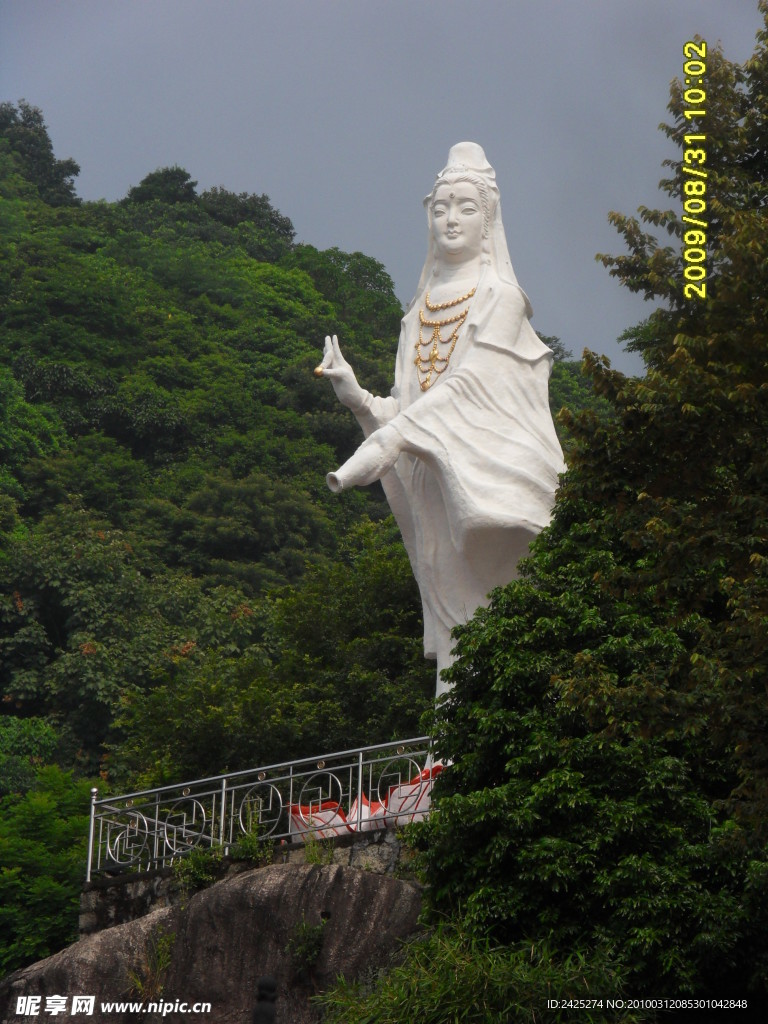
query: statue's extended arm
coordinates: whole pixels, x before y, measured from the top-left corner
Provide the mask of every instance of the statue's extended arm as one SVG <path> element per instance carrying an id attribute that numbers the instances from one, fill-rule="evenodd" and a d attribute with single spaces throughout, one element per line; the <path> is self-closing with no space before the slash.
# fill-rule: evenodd
<path id="1" fill-rule="evenodd" d="M 402 436 L 396 428 L 388 424 L 372 433 L 351 457 L 334 473 L 329 473 L 325 478 L 330 489 L 337 493 L 350 487 L 367 485 L 379 479 L 393 466 L 403 449 L 404 443 Z"/>
<path id="2" fill-rule="evenodd" d="M 397 402 L 392 398 L 386 399 L 376 398 L 360 386 L 351 367 L 341 352 L 337 336 L 326 336 L 323 359 L 315 371 L 316 375 L 328 377 L 340 402 L 354 413 L 368 438 L 351 458 L 335 473 L 329 473 L 326 478 L 331 491 L 338 492 L 348 487 L 365 485 L 374 482 L 393 466 L 402 449 L 403 440 L 399 432 L 385 424 L 398 412 Z"/>
<path id="3" fill-rule="evenodd" d="M 430 424 L 453 420 L 456 406 L 478 403 L 491 408 L 501 400 L 500 384 L 505 373 L 526 373 L 527 362 L 520 366 L 506 365 L 512 356 L 526 315 L 524 296 L 519 288 L 502 289 L 488 304 L 481 317 L 472 323 L 466 337 L 466 348 L 461 361 L 455 365 L 438 386 L 424 392 L 406 413 L 401 412 L 394 398 L 378 399 L 359 388 L 354 394 L 358 404 L 354 407 L 347 401 L 367 435 L 367 439 L 350 459 L 334 473 L 326 475 L 328 486 L 335 492 L 372 483 L 392 468 L 402 452 L 407 450 L 419 458 L 421 454 L 419 448 L 414 449 L 405 437 L 412 437 L 414 425 L 423 424 L 427 433 L 434 429 Z M 544 355 L 548 351 L 534 335 L 534 341 Z M 331 351 L 338 351 L 338 343 L 331 343 Z M 347 369 L 354 380 L 351 369 Z"/>

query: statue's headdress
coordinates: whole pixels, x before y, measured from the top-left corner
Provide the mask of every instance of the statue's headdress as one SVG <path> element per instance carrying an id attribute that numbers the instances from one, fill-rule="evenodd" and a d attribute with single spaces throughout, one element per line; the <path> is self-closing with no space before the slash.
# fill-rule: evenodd
<path id="1" fill-rule="evenodd" d="M 494 169 L 489 163 L 481 146 L 471 142 L 460 142 L 450 149 L 446 166 L 438 175 L 434 187 L 424 201 L 428 216 L 429 235 L 427 256 L 420 278 L 416 294 L 417 299 L 429 285 L 437 267 L 438 261 L 432 233 L 432 203 L 436 188 L 446 180 L 466 180 L 475 184 L 480 194 L 483 206 L 484 226 L 483 259 L 486 264 L 491 266 L 498 277 L 519 287 L 510 259 L 501 216 L 501 202 Z M 525 296 L 527 315 L 533 315 L 529 300 Z"/>

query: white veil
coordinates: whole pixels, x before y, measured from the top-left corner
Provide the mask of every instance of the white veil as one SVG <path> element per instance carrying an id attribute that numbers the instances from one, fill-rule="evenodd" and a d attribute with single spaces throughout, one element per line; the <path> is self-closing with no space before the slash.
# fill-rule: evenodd
<path id="1" fill-rule="evenodd" d="M 432 191 L 424 200 L 428 221 L 428 243 L 427 256 L 419 280 L 415 296 L 407 307 L 409 311 L 428 288 L 438 266 L 436 250 L 432 230 L 432 200 L 435 190 L 443 178 L 465 174 L 478 179 L 482 182 L 488 204 L 483 256 L 483 262 L 490 267 L 501 280 L 520 288 L 512 266 L 502 220 L 500 196 L 493 167 L 488 162 L 482 147 L 474 142 L 460 142 L 450 149 L 446 166 L 438 175 Z M 520 289 L 525 299 L 527 317 L 531 316 L 533 311 L 527 295 Z"/>

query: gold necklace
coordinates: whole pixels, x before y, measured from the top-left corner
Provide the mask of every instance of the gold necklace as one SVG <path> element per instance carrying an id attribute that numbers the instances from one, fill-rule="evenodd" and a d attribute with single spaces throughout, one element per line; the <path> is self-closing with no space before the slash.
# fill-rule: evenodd
<path id="1" fill-rule="evenodd" d="M 424 309 L 419 310 L 419 338 L 415 345 L 416 351 L 415 363 L 421 390 L 426 392 L 434 382 L 434 379 L 446 370 L 458 339 L 459 330 L 467 318 L 469 305 L 464 310 L 442 320 L 426 318 Z M 426 309 L 433 312 L 450 309 L 470 300 L 475 295 L 476 287 L 454 300 L 442 303 L 431 303 L 428 291 L 425 297 Z M 455 324 L 449 337 L 445 339 L 441 337 L 440 328 Z M 432 328 L 432 335 L 425 341 L 422 334 L 423 327 Z M 440 345 L 451 346 L 445 355 L 441 355 Z M 421 348 L 429 348 L 428 354 L 422 355 Z"/>

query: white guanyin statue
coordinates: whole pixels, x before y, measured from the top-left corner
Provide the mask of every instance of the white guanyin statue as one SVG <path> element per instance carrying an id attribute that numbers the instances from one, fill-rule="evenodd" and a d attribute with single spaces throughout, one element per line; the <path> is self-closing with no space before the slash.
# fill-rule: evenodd
<path id="1" fill-rule="evenodd" d="M 454 146 L 425 203 L 429 229 L 428 253 L 415 296 L 403 318 L 391 396 L 375 397 L 360 386 L 335 337 L 326 337 L 323 359 L 315 373 L 329 378 L 340 401 L 353 412 L 367 438 L 351 458 L 326 480 L 334 492 L 380 480 L 403 536 L 423 603 L 425 657 L 437 659 L 437 695 L 448 689 L 440 674 L 451 662 L 451 628 L 469 619 L 494 587 L 511 582 L 533 539 L 549 521 L 559 474 L 565 469 L 547 400 L 552 354 L 530 326 L 531 305 L 517 282 L 508 253 L 495 174 L 479 144 L 465 142 Z"/>

